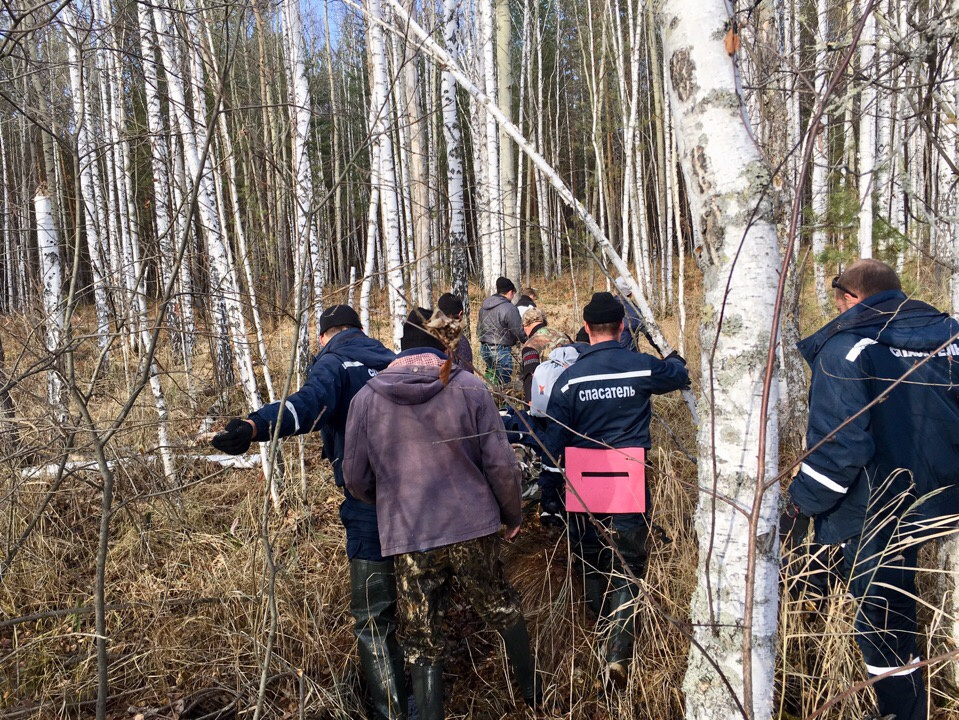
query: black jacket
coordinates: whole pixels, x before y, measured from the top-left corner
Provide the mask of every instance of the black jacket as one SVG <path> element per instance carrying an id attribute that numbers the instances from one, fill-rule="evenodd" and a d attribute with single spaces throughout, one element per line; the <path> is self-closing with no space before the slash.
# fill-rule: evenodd
<path id="1" fill-rule="evenodd" d="M 959 322 L 925 303 L 908 299 L 901 291 L 885 291 L 864 300 L 800 343 L 798 348 L 812 369 L 807 447 L 813 448 L 939 346 L 946 347 L 897 386 L 878 404 L 851 421 L 807 457 L 790 488 L 791 497 L 804 513 L 816 516 L 817 541 L 834 544 L 861 534 L 888 516 L 923 521 L 959 511 L 956 484 L 959 455 Z"/>

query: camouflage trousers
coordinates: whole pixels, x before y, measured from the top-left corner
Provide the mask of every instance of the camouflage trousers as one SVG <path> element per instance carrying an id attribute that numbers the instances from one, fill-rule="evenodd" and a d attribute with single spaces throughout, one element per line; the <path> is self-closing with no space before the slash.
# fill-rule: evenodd
<path id="1" fill-rule="evenodd" d="M 499 539 L 495 534 L 425 551 L 398 555 L 394 557 L 398 594 L 398 605 L 403 643 L 410 664 L 436 664 L 440 662 L 446 645 L 441 625 L 451 581 L 454 577 L 480 618 L 497 630 L 512 626 L 523 617 L 518 594 L 506 579 L 498 547 Z"/>

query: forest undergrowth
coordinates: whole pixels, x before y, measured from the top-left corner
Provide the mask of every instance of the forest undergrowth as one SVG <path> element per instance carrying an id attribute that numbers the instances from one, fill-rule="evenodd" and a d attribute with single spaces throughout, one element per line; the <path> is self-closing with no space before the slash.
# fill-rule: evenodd
<path id="1" fill-rule="evenodd" d="M 212 410 L 218 421 L 243 411 L 238 391 L 223 405 L 213 387 L 208 350 L 197 353 L 189 374 L 178 367 L 169 343 L 162 343 L 160 355 L 176 446 L 179 486 L 169 487 L 154 457 L 155 413 L 145 395 L 107 448 L 117 484 L 106 577 L 112 718 L 251 718 L 261 694 L 265 718 L 367 718 L 352 636 L 344 536 L 337 513 L 340 497 L 317 435 L 284 443 L 286 486 L 282 511 L 271 509 L 259 469 L 235 470 L 194 457 L 214 452 L 198 439 Z M 22 378 L 11 392 L 17 418 L 0 438 L 4 445 L 0 601 L 0 713 L 5 718 L 86 716 L 93 713 L 97 688 L 93 592 L 99 532 L 101 481 L 95 467 L 35 470 L 59 458 L 69 442 L 72 462 L 93 457 L 83 427 L 55 426 L 46 402 L 41 338 L 27 318 L 4 317 L 0 326 L 7 375 Z M 540 526 L 532 507 L 517 541 L 503 546 L 509 574 L 521 594 L 546 692 L 545 716 L 591 720 L 683 717 L 688 605 L 695 582 L 697 545 L 692 520 L 697 500 L 696 435 L 687 408 L 678 396 L 657 397 L 652 432 L 654 538 L 649 570 L 637 610 L 638 639 L 627 692 L 610 694 L 599 681 L 601 645 L 572 569 L 565 535 Z M 838 583 L 824 599 L 798 594 L 792 582 L 783 591 L 778 705 L 781 718 L 806 717 L 865 677 L 852 636 L 851 605 Z M 499 638 L 478 619 L 463 598 L 453 594 L 448 614 L 447 717 L 484 719 L 528 717 L 505 662 Z M 599 279 L 581 273 L 572 287 L 567 279 L 536 285 L 550 324 L 574 335 L 580 310 Z M 89 393 L 97 424 L 105 426 L 128 398 L 133 375 L 117 350 L 106 373 L 81 391 Z M 922 623 L 930 629 L 926 658 L 948 647 L 938 607 L 941 573 L 922 573 Z M 695 392 L 699 373 L 696 273 L 690 273 L 686 348 Z M 292 342 L 292 325 L 281 321 L 267 334 L 275 377 L 284 378 Z M 957 718 L 945 664 L 935 667 L 931 684 L 940 718 Z M 871 702 L 865 690 L 839 701 L 824 718 L 860 718 Z M 77 377 L 90 377 L 99 358 L 87 339 L 76 353 Z M 275 626 L 271 633 L 270 586 L 264 527 L 275 567 Z M 676 316 L 660 322 L 667 337 L 674 342 L 680 332 Z M 797 456 L 796 439 L 783 439 L 783 464 Z M 86 308 L 74 322 L 77 334 L 93 319 Z M 373 314 L 384 325 L 371 333 L 387 340 L 386 313 Z M 935 547 L 925 550 L 925 567 L 936 568 Z M 804 333 L 816 328 L 824 317 L 804 318 Z"/>

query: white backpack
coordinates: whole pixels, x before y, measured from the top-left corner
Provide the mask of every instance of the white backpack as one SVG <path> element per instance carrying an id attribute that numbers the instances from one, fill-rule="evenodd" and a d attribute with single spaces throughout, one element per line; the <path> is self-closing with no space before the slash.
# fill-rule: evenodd
<path id="1" fill-rule="evenodd" d="M 579 356 L 579 351 L 574 345 L 564 345 L 551 351 L 547 360 L 538 365 L 533 373 L 530 403 L 530 414 L 534 416 L 545 417 L 547 408 L 553 387 L 557 379 L 564 371 L 575 363 Z"/>

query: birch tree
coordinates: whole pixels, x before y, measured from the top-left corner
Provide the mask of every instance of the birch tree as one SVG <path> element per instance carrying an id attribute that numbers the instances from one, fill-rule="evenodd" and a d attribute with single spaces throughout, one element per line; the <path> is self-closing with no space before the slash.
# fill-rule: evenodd
<path id="1" fill-rule="evenodd" d="M 765 398 L 763 391 L 779 264 L 778 240 L 767 190 L 771 177 L 746 126 L 736 88 L 735 66 L 723 43 L 729 29 L 726 5 L 720 0 L 700 0 L 694 3 L 668 0 L 661 9 L 665 56 L 670 74 L 671 104 L 693 220 L 700 229 L 699 261 L 704 277 L 704 305 L 700 330 L 703 372 L 699 436 L 699 484 L 701 489 L 695 521 L 700 547 L 697 583 L 691 606 L 694 641 L 684 684 L 688 718 L 741 718 L 743 706 L 751 718 L 768 718 L 772 713 L 778 604 L 778 484 L 764 489 L 766 468 L 776 473 L 778 441 L 775 388 Z"/>
<path id="2" fill-rule="evenodd" d="M 828 207 L 829 189 L 829 119 L 827 114 L 823 113 L 817 137 L 813 139 L 814 144 L 811 186 L 811 206 L 813 218 L 812 245 L 815 293 L 823 313 L 829 308 L 829 298 L 827 294 L 825 282 L 825 270 L 821 259 L 826 248 L 826 215 Z M 818 31 L 815 49 L 815 88 L 817 97 L 822 97 L 828 81 L 828 44 L 830 40 L 829 19 L 831 4 L 828 0 L 816 0 Z"/>
<path id="3" fill-rule="evenodd" d="M 71 97 L 77 136 L 77 149 L 80 172 L 78 181 L 83 208 L 84 227 L 93 282 L 98 344 L 101 353 L 106 352 L 110 344 L 110 321 L 103 247 L 105 230 L 101 211 L 103 190 L 97 166 L 97 153 L 92 139 L 97 135 L 91 131 L 91 124 L 94 114 L 87 93 L 85 81 L 79 18 L 73 6 L 69 4 L 64 10 L 64 26 L 69 38 L 68 46 L 71 86 Z"/>
<path id="4" fill-rule="evenodd" d="M 386 272 L 394 345 L 398 350 L 407 313 L 401 256 L 402 242 L 392 139 L 390 130 L 391 106 L 387 65 L 386 47 L 380 23 L 383 19 L 379 0 L 371 0 L 369 5 L 368 30 L 369 53 L 371 62 L 371 106 L 375 115 L 373 129 L 373 141 L 374 149 L 371 153 L 371 162 L 376 162 L 378 167 L 379 201 L 385 247 Z"/>
<path id="5" fill-rule="evenodd" d="M 45 191 L 40 189 L 34 199 L 38 251 L 41 263 L 41 276 L 43 307 L 45 319 L 45 345 L 52 358 L 56 359 L 60 353 L 64 322 L 64 307 L 62 293 L 62 259 L 50 201 Z M 59 423 L 65 420 L 66 414 L 64 403 L 64 384 L 56 365 L 47 374 L 48 401 Z"/>
<path id="6" fill-rule="evenodd" d="M 308 153 L 307 141 L 309 134 L 311 104 L 305 69 L 305 49 L 298 0 L 284 0 L 282 5 L 289 80 L 289 98 L 294 188 L 294 287 L 299 296 L 299 334 L 298 345 L 301 367 L 305 367 L 309 358 L 309 342 L 308 338 L 311 298 L 319 305 L 322 298 L 321 274 L 318 264 L 318 242 L 312 217 L 313 190 L 312 167 Z M 312 267 L 312 276 L 306 273 Z"/>
<path id="7" fill-rule="evenodd" d="M 876 162 L 876 91 L 873 84 L 875 72 L 876 21 L 874 13 L 870 12 L 865 22 L 860 42 L 860 71 L 864 81 L 860 103 L 859 140 L 859 213 L 858 244 L 860 258 L 871 258 L 873 254 L 872 238 L 873 234 L 873 186 Z"/>
<path id="8" fill-rule="evenodd" d="M 464 205 L 464 188 L 463 145 L 457 109 L 457 86 L 455 78 L 449 68 L 443 65 L 441 73 L 442 91 L 441 110 L 446 153 L 448 212 L 449 221 L 448 234 L 450 248 L 451 280 L 452 292 L 462 299 L 467 317 L 469 312 L 468 295 L 465 210 Z M 459 3 L 455 0 L 444 0 L 444 41 L 447 52 L 454 58 L 459 57 L 460 18 Z"/>
<path id="9" fill-rule="evenodd" d="M 502 225 L 504 253 L 503 265 L 506 276 L 518 282 L 521 275 L 520 250 L 516 233 L 516 196 L 517 176 L 513 146 L 507 135 L 500 130 L 499 141 L 499 174 L 502 197 L 503 220 Z M 512 23 L 509 4 L 509 0 L 495 0 L 496 49 L 497 67 L 497 97 L 500 110 L 508 118 L 512 119 L 514 76 L 512 68 L 511 41 Z"/>

